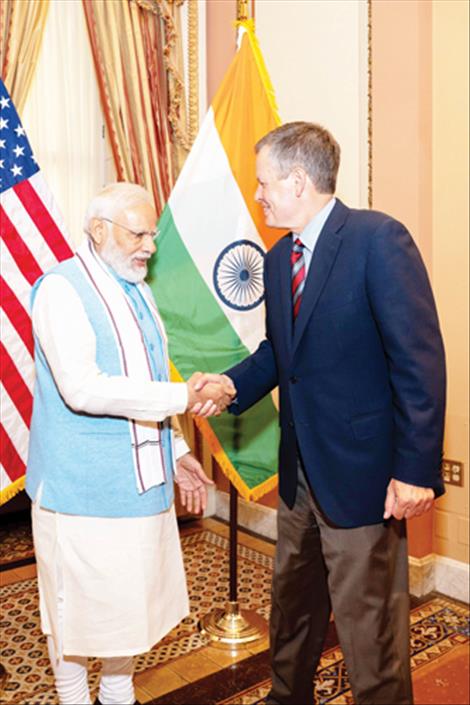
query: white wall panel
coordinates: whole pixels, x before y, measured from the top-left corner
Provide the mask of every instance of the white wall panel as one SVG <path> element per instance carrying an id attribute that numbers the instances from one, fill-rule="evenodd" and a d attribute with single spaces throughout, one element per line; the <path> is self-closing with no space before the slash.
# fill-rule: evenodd
<path id="1" fill-rule="evenodd" d="M 256 0 L 255 13 L 257 35 L 275 90 L 282 121 L 304 120 L 317 122 L 329 128 L 342 147 L 342 160 L 338 183 L 338 194 L 349 206 L 367 208 L 367 0 Z"/>

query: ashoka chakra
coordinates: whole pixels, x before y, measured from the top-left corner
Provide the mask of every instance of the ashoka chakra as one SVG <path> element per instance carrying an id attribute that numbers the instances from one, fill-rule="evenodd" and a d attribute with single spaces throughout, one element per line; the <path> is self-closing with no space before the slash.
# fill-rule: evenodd
<path id="1" fill-rule="evenodd" d="M 237 310 L 247 310 L 252 309 L 259 305 L 264 298 L 263 270 L 265 253 L 257 244 L 249 240 L 241 240 L 232 243 L 223 250 L 218 257 L 214 266 L 213 279 L 217 294 L 226 305 Z"/>

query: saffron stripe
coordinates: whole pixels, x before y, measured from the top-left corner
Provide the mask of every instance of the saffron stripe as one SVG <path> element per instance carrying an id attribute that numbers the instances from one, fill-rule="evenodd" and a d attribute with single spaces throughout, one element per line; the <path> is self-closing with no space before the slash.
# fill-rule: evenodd
<path id="1" fill-rule="evenodd" d="M 25 464 L 17 452 L 10 438 L 6 432 L 2 424 L 0 426 L 0 444 L 2 448 L 2 463 L 8 475 L 11 482 L 13 482 L 25 474 L 26 468 Z"/>
<path id="2" fill-rule="evenodd" d="M 0 343 L 0 359 L 2 371 L 2 380 L 3 384 L 28 428 L 29 428 L 32 411 L 32 405 L 33 399 L 32 395 L 3 343 Z"/>
<path id="3" fill-rule="evenodd" d="M 265 226 L 263 210 L 253 199 L 257 186 L 255 144 L 269 131 L 279 126 L 280 120 L 269 99 L 266 86 L 258 67 L 248 34 L 244 34 L 240 48 L 212 102 L 217 130 L 226 153 L 234 176 L 258 231 L 268 250 L 285 233 Z"/>
<path id="4" fill-rule="evenodd" d="M 70 257 L 74 254 L 60 230 L 29 181 L 25 180 L 12 188 L 20 200 L 23 206 L 40 231 L 44 239 L 55 256 L 60 261 Z"/>
<path id="5" fill-rule="evenodd" d="M 0 212 L 2 223 L 1 237 L 19 269 L 28 282 L 32 286 L 43 273 L 41 269 L 23 240 L 17 231 L 3 208 L 0 207 Z"/>
<path id="6" fill-rule="evenodd" d="M 12 290 L 4 278 L 0 276 L 0 295 L 2 303 L 2 307 L 6 315 L 21 338 L 32 357 L 34 352 L 34 347 L 31 320 L 29 315 Z"/>

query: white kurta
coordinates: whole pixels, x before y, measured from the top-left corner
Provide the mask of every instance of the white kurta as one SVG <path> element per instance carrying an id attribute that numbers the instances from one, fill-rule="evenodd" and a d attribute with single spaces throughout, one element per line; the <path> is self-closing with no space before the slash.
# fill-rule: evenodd
<path id="1" fill-rule="evenodd" d="M 42 508 L 35 501 L 32 512 L 35 548 L 37 557 L 40 598 L 41 625 L 44 633 L 53 637 L 57 655 L 109 657 L 132 655 L 146 652 L 185 617 L 189 614 L 189 604 L 174 505 L 167 511 L 154 516 L 139 518 L 111 518 L 85 517 L 61 514 Z M 64 616 L 62 634 L 58 628 L 57 609 L 59 598 L 63 592 Z"/>
<path id="2" fill-rule="evenodd" d="M 155 516 L 132 518 L 109 518 L 66 515 L 41 508 L 37 497 L 32 509 L 34 542 L 37 559 L 42 630 L 53 637 L 57 655 L 109 657 L 132 655 L 147 651 L 190 612 L 183 563 L 174 506 Z M 56 384 L 68 402 L 70 394 L 80 395 L 80 407 L 89 413 L 103 413 L 141 419 L 159 420 L 186 409 L 187 389 L 185 384 L 157 382 L 135 385 L 126 377 L 107 377 L 97 368 L 95 358 L 95 335 L 76 292 L 64 278 L 51 275 L 41 284 L 32 313 L 34 329 L 52 370 Z M 175 442 L 176 458 L 190 450 L 181 436 Z M 58 601 L 63 601 L 64 616 L 62 630 L 58 624 Z"/>

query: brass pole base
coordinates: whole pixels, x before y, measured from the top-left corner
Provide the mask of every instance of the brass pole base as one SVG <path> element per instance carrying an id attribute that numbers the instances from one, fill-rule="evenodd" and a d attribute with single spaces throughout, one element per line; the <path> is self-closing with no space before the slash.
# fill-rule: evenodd
<path id="1" fill-rule="evenodd" d="M 267 622 L 253 610 L 239 610 L 238 601 L 228 601 L 225 609 L 217 608 L 202 617 L 198 625 L 200 633 L 209 638 L 217 646 L 234 650 L 244 645 L 261 639 L 267 636 L 268 631 Z"/>

